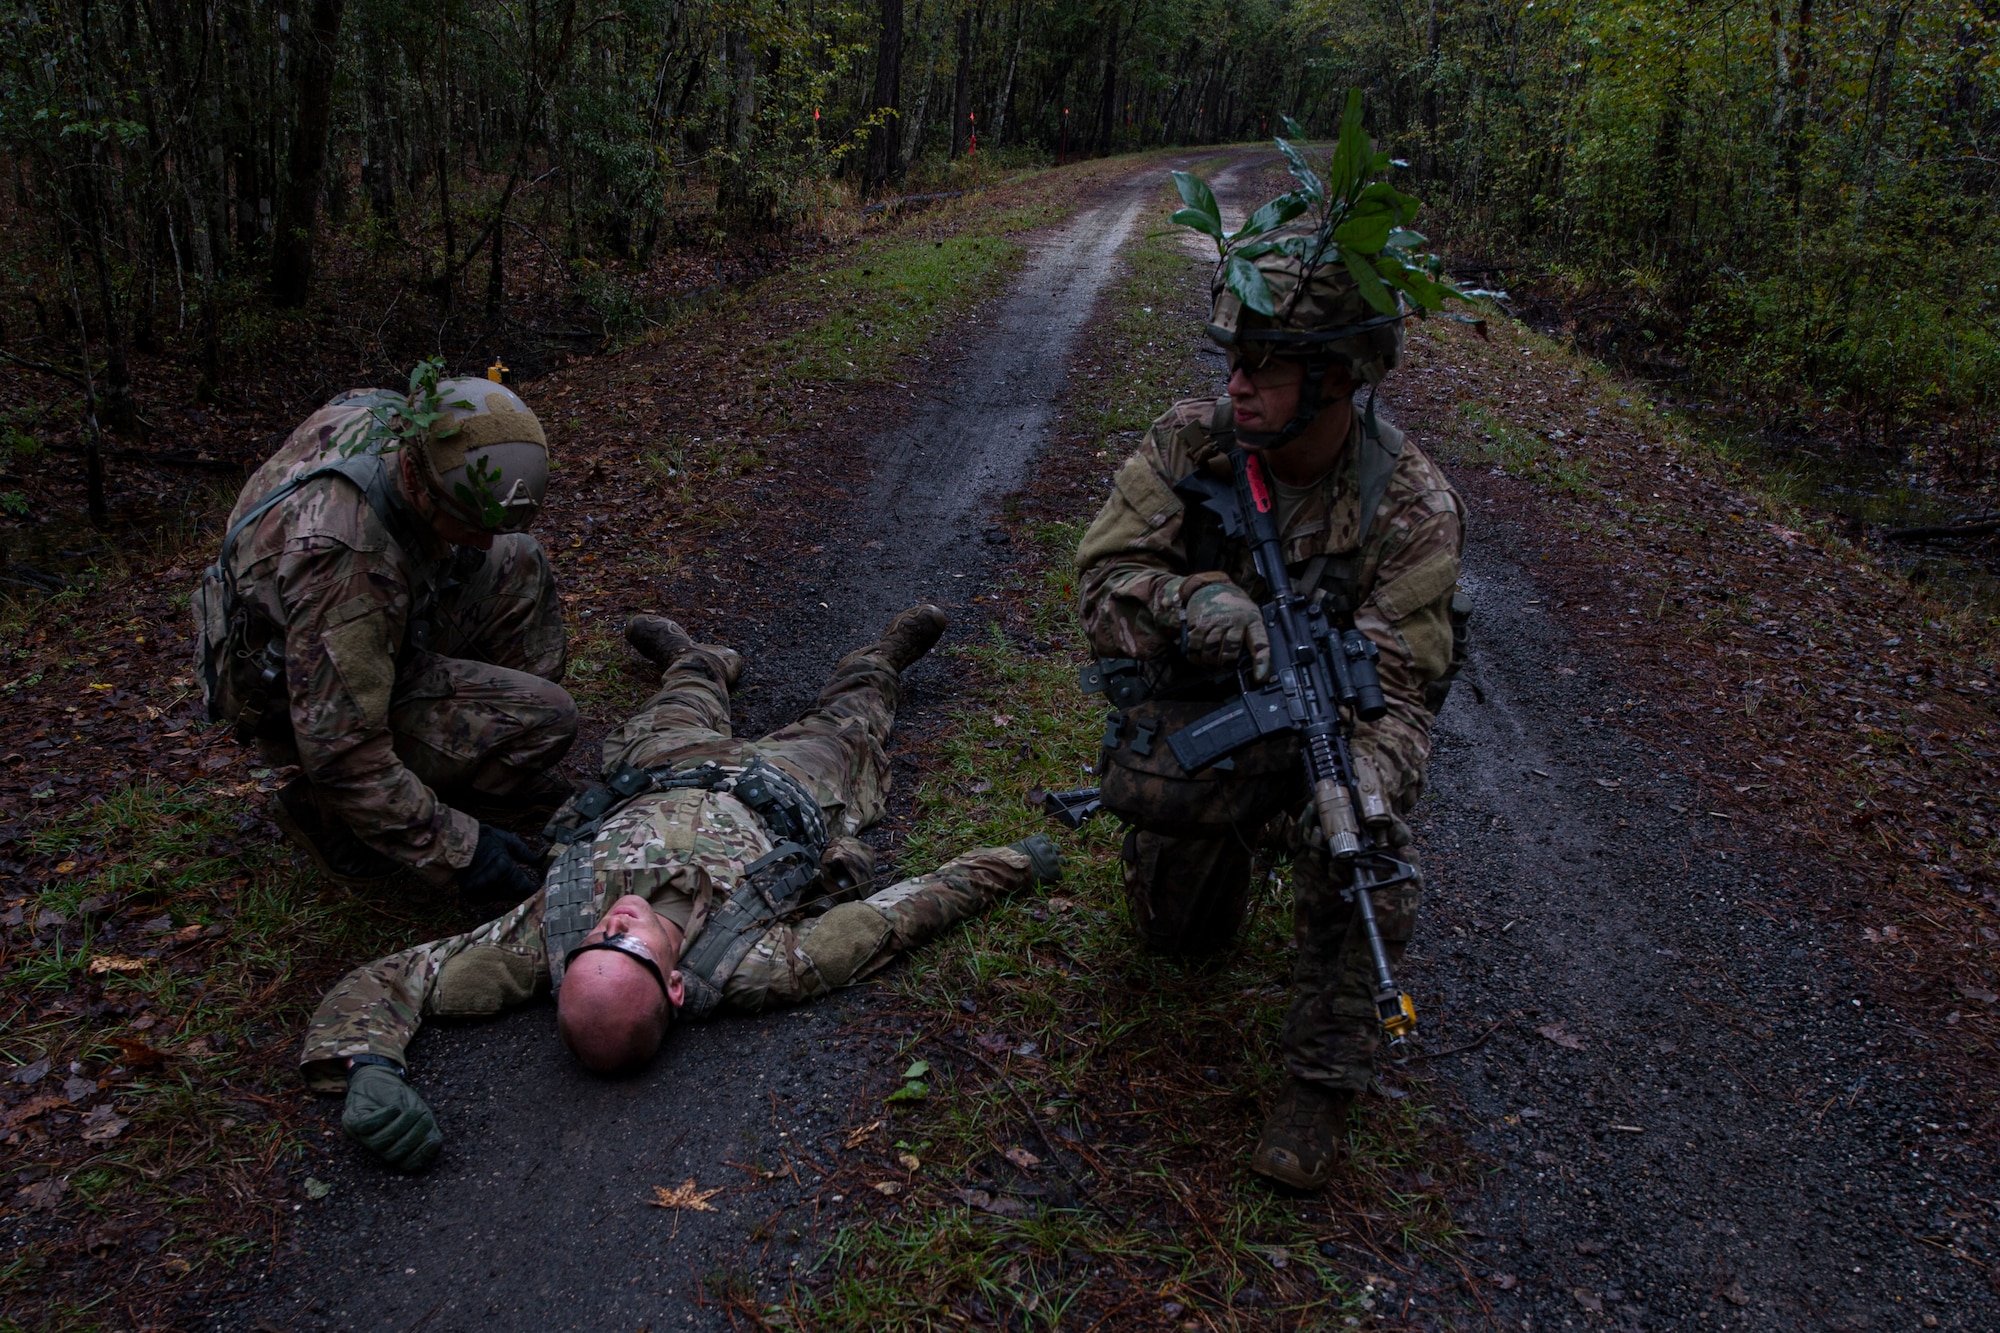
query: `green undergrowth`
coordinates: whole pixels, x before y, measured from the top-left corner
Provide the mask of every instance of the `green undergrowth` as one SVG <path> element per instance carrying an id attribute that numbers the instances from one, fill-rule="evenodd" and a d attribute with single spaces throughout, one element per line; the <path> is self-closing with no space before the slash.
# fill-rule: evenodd
<path id="1" fill-rule="evenodd" d="M 1590 465 L 1546 437 L 1510 423 L 1483 406 L 1467 403 L 1458 408 L 1480 435 L 1479 452 L 1510 476 L 1543 484 L 1557 494 L 1580 498 L 1593 493 Z"/>
<path id="2" fill-rule="evenodd" d="M 54 860 L 56 876 L 39 893 L 6 899 L 35 930 L 39 947 L 11 952 L 0 1061 L 15 1069 L 50 1063 L 8 1118 L 6 1146 L 16 1160 L 60 1158 L 60 1168 L 23 1171 L 25 1183 L 66 1182 L 58 1201 L 81 1222 L 85 1249 L 118 1257 L 121 1280 L 48 1311 L 43 1327 L 91 1327 L 99 1304 L 144 1305 L 146 1289 L 193 1274 L 221 1274 L 251 1250 L 266 1248 L 291 1199 L 308 1200 L 315 1147 L 290 1113 L 298 1103 L 290 1056 L 308 1009 L 306 979 L 329 979 L 346 963 L 447 925 L 439 918 L 349 898 L 293 865 L 265 826 L 241 816 L 237 787 L 132 785 L 35 833 L 27 851 Z M 23 1282 L 41 1284 L 50 1260 L 49 1238 L 32 1239 L 0 1267 L 0 1298 L 13 1304 Z"/>
<path id="3" fill-rule="evenodd" d="M 1042 203 L 975 218 L 951 236 L 884 237 L 865 241 L 837 266 L 807 269 L 788 280 L 787 287 L 805 292 L 820 308 L 814 320 L 776 345 L 769 354 L 768 372 L 783 380 L 869 380 L 883 378 L 903 356 L 918 350 L 944 323 L 997 294 L 1018 269 L 1026 251 L 1016 234 L 1060 220 L 1062 209 Z"/>
<path id="4" fill-rule="evenodd" d="M 1034 530 L 1035 571 L 1012 626 L 957 652 L 966 686 L 945 733 L 931 744 L 903 864 L 933 865 L 965 849 L 1048 832 L 1062 845 L 1067 873 L 1057 887 L 1018 894 L 915 956 L 890 982 L 919 1031 L 906 1054 L 916 1079 L 890 1108 L 884 1169 L 909 1182 L 868 1220 L 841 1229 L 787 1304 L 764 1312 L 769 1324 L 829 1330 L 945 1329 L 980 1324 L 1011 1328 L 1340 1328 L 1386 1313 L 1412 1255 L 1452 1245 L 1447 1192 L 1468 1188 L 1475 1169 L 1447 1129 L 1422 1081 L 1401 1081 L 1394 1097 L 1369 1098 L 1351 1126 L 1351 1156 L 1322 1196 L 1281 1193 L 1247 1169 L 1263 1111 L 1283 1080 L 1275 1049 L 1293 960 L 1287 866 L 1259 859 L 1249 917 L 1238 942 L 1206 965 L 1158 957 L 1140 950 L 1123 905 L 1118 852 L 1124 830 L 1107 815 L 1065 832 L 1039 812 L 1041 793 L 1093 784 L 1105 705 L 1077 688 L 1082 643 L 1069 560 L 1086 522 L 1079 516 Z M 1151 235 L 1128 247 L 1131 268 L 1107 298 L 1108 316 L 1091 330 L 1092 358 L 1124 372 L 1074 378 L 1070 417 L 1107 467 L 1165 402 L 1199 391 L 1208 374 L 1175 324 L 1206 270 L 1169 240 Z"/>

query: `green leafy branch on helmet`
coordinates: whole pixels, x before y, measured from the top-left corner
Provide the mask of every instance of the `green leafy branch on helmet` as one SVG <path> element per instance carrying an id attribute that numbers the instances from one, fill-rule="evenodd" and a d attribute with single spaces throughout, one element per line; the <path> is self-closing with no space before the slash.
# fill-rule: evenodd
<path id="1" fill-rule="evenodd" d="M 1324 265 L 1341 264 L 1369 305 L 1386 316 L 1400 313 L 1399 294 L 1419 315 L 1440 310 L 1446 299 L 1468 300 L 1499 293 L 1459 289 L 1445 278 L 1442 259 L 1421 249 L 1428 238 L 1410 228 L 1420 203 L 1381 178 L 1397 162 L 1386 152 L 1377 152 L 1361 126 L 1361 91 L 1349 90 L 1339 135 L 1322 175 L 1292 141 L 1276 138 L 1296 188 L 1256 209 L 1234 233 L 1225 230 L 1213 191 L 1202 178 L 1180 170 L 1171 173 L 1184 205 L 1170 219 L 1216 241 L 1225 284 L 1247 308 L 1268 317 L 1277 317 L 1273 293 L 1254 259 L 1280 252 L 1302 263 L 1308 280 L 1295 285 L 1289 301 L 1296 302 L 1309 286 L 1310 275 Z M 1311 229 L 1279 235 L 1280 228 L 1310 213 Z M 1290 117 L 1283 118 L 1287 134 L 1303 139 L 1303 132 Z"/>
<path id="2" fill-rule="evenodd" d="M 474 405 L 464 400 L 442 401 L 438 387 L 445 367 L 441 356 L 420 360 L 410 372 L 405 402 L 384 401 L 373 404 L 335 444 L 342 457 L 351 457 L 370 448 L 383 455 L 395 452 L 407 443 L 447 437 L 458 429 L 448 423 L 440 429 L 432 430 L 450 409 L 472 410 Z"/>
<path id="3" fill-rule="evenodd" d="M 466 471 L 467 481 L 454 484 L 454 494 L 460 502 L 479 513 L 481 526 L 489 530 L 498 530 L 504 525 L 507 514 L 499 498 L 497 486 L 504 478 L 503 472 L 483 456 L 468 460 Z"/>

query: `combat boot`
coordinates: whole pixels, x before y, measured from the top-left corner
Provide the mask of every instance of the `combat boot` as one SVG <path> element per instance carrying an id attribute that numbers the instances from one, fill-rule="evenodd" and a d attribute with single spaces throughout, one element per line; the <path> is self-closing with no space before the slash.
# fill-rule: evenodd
<path id="1" fill-rule="evenodd" d="M 1287 1084 L 1267 1119 L 1251 1161 L 1252 1170 L 1297 1190 L 1319 1190 L 1330 1178 L 1346 1129 L 1347 1113 L 1354 1100 L 1354 1091 L 1322 1088 L 1293 1078 Z"/>
<path id="2" fill-rule="evenodd" d="M 733 690 L 741 674 L 743 659 L 737 651 L 720 645 L 696 643 L 678 623 L 664 616 L 638 615 L 628 620 L 624 631 L 627 642 L 643 656 L 663 670 L 670 668 L 681 656 L 698 649 L 715 658 L 723 673 L 723 684 Z"/>
<path id="3" fill-rule="evenodd" d="M 869 651 L 886 662 L 899 673 L 920 659 L 932 649 L 949 626 L 949 618 L 945 612 L 934 604 L 924 603 L 909 608 L 897 615 Z"/>
<path id="4" fill-rule="evenodd" d="M 381 893 L 393 885 L 407 873 L 403 866 L 364 844 L 339 818 L 323 810 L 309 780 L 297 776 L 278 791 L 270 810 L 271 818 L 328 880 L 353 893 Z"/>

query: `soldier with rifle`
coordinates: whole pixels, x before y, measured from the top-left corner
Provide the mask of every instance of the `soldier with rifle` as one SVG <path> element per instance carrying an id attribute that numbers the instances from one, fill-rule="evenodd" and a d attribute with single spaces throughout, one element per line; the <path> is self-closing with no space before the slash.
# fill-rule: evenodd
<path id="1" fill-rule="evenodd" d="M 1457 591 L 1464 505 L 1436 465 L 1375 411 L 1374 390 L 1402 356 L 1404 302 L 1369 292 L 1321 245 L 1260 246 L 1217 267 L 1208 333 L 1230 360 L 1226 398 L 1181 401 L 1155 421 L 1076 551 L 1081 615 L 1100 663 L 1085 678 L 1112 702 L 1101 769 L 1104 806 L 1127 821 L 1123 881 L 1136 928 L 1156 951 L 1203 955 L 1228 947 L 1246 915 L 1253 847 L 1273 837 L 1292 855 L 1297 960 L 1292 1003 L 1279 1038 L 1288 1081 L 1266 1121 L 1251 1166 L 1288 1187 L 1317 1190 L 1329 1179 L 1353 1099 L 1370 1084 L 1383 1029 L 1400 1037 L 1415 1018 L 1390 976 L 1414 928 L 1421 886 L 1403 819 L 1422 790 L 1432 721 L 1461 653 L 1468 604 Z M 1245 303 L 1232 265 L 1255 266 L 1261 312 Z"/>

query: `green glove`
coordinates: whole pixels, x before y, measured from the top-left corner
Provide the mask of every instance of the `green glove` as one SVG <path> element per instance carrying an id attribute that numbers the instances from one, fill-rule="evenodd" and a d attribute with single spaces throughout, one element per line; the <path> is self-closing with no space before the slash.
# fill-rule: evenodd
<path id="1" fill-rule="evenodd" d="M 1243 589 L 1228 580 L 1207 581 L 1186 597 L 1183 609 L 1183 654 L 1194 665 L 1216 669 L 1236 668 L 1246 656 L 1251 658 L 1253 680 L 1263 681 L 1270 675 L 1270 651 L 1268 635 L 1259 607 Z"/>
<path id="2" fill-rule="evenodd" d="M 1063 873 L 1063 865 L 1059 850 L 1056 845 L 1046 834 L 1035 834 L 1025 839 L 1009 844 L 1010 849 L 1023 853 L 1029 858 L 1038 884 L 1053 884 L 1059 882 Z"/>
<path id="3" fill-rule="evenodd" d="M 380 1064 L 359 1065 L 350 1072 L 342 1128 L 348 1136 L 396 1171 L 411 1173 L 421 1170 L 435 1158 L 444 1143 L 432 1112 L 411 1086 L 396 1071 Z"/>

